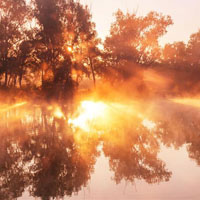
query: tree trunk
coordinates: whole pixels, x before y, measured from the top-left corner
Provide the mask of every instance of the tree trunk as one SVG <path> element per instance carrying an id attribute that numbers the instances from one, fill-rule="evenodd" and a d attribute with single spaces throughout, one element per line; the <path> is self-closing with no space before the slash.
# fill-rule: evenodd
<path id="1" fill-rule="evenodd" d="M 8 78 L 8 74 L 6 70 L 5 75 L 5 81 L 4 85 L 7 86 Z"/>
<path id="2" fill-rule="evenodd" d="M 13 86 L 16 87 L 16 82 L 17 76 L 15 75 L 14 77 Z"/>
<path id="3" fill-rule="evenodd" d="M 42 68 L 42 70 L 41 83 L 43 89 L 44 77 L 44 70 Z"/>
<path id="4" fill-rule="evenodd" d="M 11 77 L 12 77 L 10 74 L 7 85 L 10 86 Z"/>
<path id="5" fill-rule="evenodd" d="M 23 77 L 22 72 L 19 77 L 19 85 L 21 89 L 22 83 L 22 77 L 23 79 L 22 75 Z"/>
<path id="6" fill-rule="evenodd" d="M 94 87 L 96 87 L 96 79 L 94 71 L 93 62 L 91 57 L 89 57 L 90 65 L 91 70 L 93 79 Z"/>

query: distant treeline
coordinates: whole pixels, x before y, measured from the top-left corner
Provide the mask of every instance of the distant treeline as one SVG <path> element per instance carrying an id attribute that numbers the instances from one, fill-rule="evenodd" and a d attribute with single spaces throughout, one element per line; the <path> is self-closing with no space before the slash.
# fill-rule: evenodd
<path id="1" fill-rule="evenodd" d="M 167 31 L 168 26 L 173 24 L 172 20 L 170 16 L 165 16 L 156 12 L 151 12 L 145 16 L 141 17 L 131 13 L 124 13 L 120 10 L 115 14 L 116 20 L 111 26 L 110 33 L 103 42 L 98 38 L 90 11 L 87 6 L 83 6 L 80 2 L 72 0 L 0 0 L 0 86 L 5 89 L 12 88 L 22 88 L 37 89 L 50 96 L 56 94 L 58 97 L 64 94 L 67 96 L 71 95 L 73 90 L 78 87 L 80 82 L 87 77 L 92 79 L 95 86 L 97 78 L 104 79 L 118 85 L 122 82 L 132 78 L 141 69 L 161 67 L 174 70 L 174 72 L 184 69 L 186 73 L 191 70 L 196 73 L 190 73 L 188 82 L 193 80 L 193 75 L 198 83 L 200 72 L 200 31 L 191 35 L 188 45 L 183 42 L 176 42 L 172 44 L 167 44 L 163 49 L 159 44 L 159 40 Z"/>

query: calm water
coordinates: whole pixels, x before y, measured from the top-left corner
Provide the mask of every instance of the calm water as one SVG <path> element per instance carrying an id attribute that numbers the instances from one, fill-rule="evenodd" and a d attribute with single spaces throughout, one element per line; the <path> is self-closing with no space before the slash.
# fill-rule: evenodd
<path id="1" fill-rule="evenodd" d="M 189 106 L 180 105 L 166 100 L 159 100 L 152 102 L 134 103 L 130 105 L 109 104 L 109 117 L 101 116 L 98 123 L 90 123 L 90 131 L 80 127 L 76 127 L 69 123 L 69 113 L 77 109 L 64 106 L 46 105 L 41 106 L 29 104 L 18 106 L 2 107 L 0 115 L 0 199 L 4 200 L 17 199 L 21 200 L 32 199 L 67 199 L 76 200 L 80 199 L 101 200 L 142 199 L 149 200 L 154 199 L 158 200 L 185 199 L 200 199 L 200 116 L 200 109 Z M 58 106 L 62 114 L 57 113 Z"/>

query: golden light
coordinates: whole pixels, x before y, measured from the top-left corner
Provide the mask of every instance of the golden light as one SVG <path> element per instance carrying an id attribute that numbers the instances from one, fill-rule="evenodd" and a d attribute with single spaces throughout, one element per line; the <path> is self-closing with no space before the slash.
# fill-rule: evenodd
<path id="1" fill-rule="evenodd" d="M 65 118 L 64 114 L 63 113 L 59 107 L 56 107 L 54 112 L 54 116 L 57 118 L 62 119 L 60 118 Z"/>
<path id="2" fill-rule="evenodd" d="M 12 109 L 23 106 L 24 105 L 28 103 L 26 102 L 19 102 L 21 103 L 17 103 L 13 105 L 0 109 L 1 112 L 4 112 L 9 110 Z"/>
<path id="3" fill-rule="evenodd" d="M 69 124 L 76 128 L 79 128 L 87 132 L 91 130 L 91 128 L 95 126 L 100 122 L 105 119 L 107 106 L 105 103 L 101 102 L 86 101 L 82 101 L 80 105 L 79 112 L 78 110 L 79 115 L 78 116 L 74 118 L 70 118 L 68 121 Z"/>
<path id="4" fill-rule="evenodd" d="M 20 107 L 28 103 L 26 102 L 20 102 L 22 103 L 17 103 L 10 107 L 12 109 L 13 108 Z"/>
<path id="5" fill-rule="evenodd" d="M 72 47 L 68 46 L 67 49 L 70 53 L 71 52 L 73 51 Z"/>
<path id="6" fill-rule="evenodd" d="M 109 130 L 115 129 L 115 127 L 124 127 L 128 124 L 133 124 L 131 125 L 136 126 L 140 124 L 147 129 L 147 130 L 152 131 L 157 128 L 156 127 L 156 123 L 150 120 L 143 114 L 140 111 L 137 107 L 137 104 L 129 104 L 131 105 L 117 103 L 98 101 L 97 102 L 93 101 L 81 101 L 80 105 L 75 113 L 75 115 L 69 117 L 68 122 L 68 123 L 71 127 L 76 129 L 80 129 L 85 132 L 96 133 L 101 134 L 105 133 Z"/>
<path id="7" fill-rule="evenodd" d="M 190 98 L 175 98 L 177 99 L 172 99 L 170 100 L 176 103 L 186 105 L 195 107 L 199 107 L 200 109 L 200 99 L 196 98 L 198 99 Z"/>
<path id="8" fill-rule="evenodd" d="M 53 110 L 53 106 L 48 106 L 47 109 L 49 110 Z"/>
<path id="9" fill-rule="evenodd" d="M 142 125 L 150 131 L 154 130 L 156 127 L 156 123 L 154 123 L 154 122 L 147 119 L 145 119 L 142 121 Z"/>

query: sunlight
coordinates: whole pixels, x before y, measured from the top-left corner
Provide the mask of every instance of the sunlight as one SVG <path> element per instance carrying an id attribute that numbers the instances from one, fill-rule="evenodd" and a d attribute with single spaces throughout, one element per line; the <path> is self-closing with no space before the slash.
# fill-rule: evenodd
<path id="1" fill-rule="evenodd" d="M 54 112 L 54 116 L 57 118 L 62 119 L 60 118 L 65 118 L 64 114 L 63 113 L 59 107 L 57 107 Z"/>
<path id="2" fill-rule="evenodd" d="M 142 125 L 150 131 L 151 131 L 156 128 L 156 124 L 154 122 L 147 119 L 145 119 L 142 121 Z"/>
<path id="3" fill-rule="evenodd" d="M 28 103 L 26 102 L 20 102 L 22 103 L 17 103 L 10 107 L 9 106 L 10 109 L 19 107 L 24 105 Z"/>
<path id="4" fill-rule="evenodd" d="M 71 52 L 73 51 L 72 47 L 68 46 L 67 49 L 70 53 Z"/>
<path id="5" fill-rule="evenodd" d="M 180 104 L 191 106 L 195 107 L 199 107 L 200 109 L 200 99 L 196 98 L 197 99 L 193 98 L 175 98 L 177 99 L 172 99 L 173 102 Z"/>
<path id="6" fill-rule="evenodd" d="M 105 132 L 105 130 L 112 129 L 116 126 L 123 125 L 123 124 L 128 122 L 133 124 L 137 126 L 138 123 L 141 123 L 147 130 L 151 131 L 156 128 L 156 124 L 148 119 L 142 114 L 140 112 L 137 107 L 137 105 L 128 105 L 117 103 L 113 103 L 109 102 L 107 103 L 100 101 L 97 102 L 93 101 L 88 101 L 86 100 L 81 102 L 79 107 L 77 111 L 74 116 L 70 116 L 68 122 L 69 126 L 70 124 L 72 128 L 78 128 L 86 132 Z"/>
<path id="7" fill-rule="evenodd" d="M 17 103 L 13 105 L 9 106 L 5 108 L 0 109 L 1 112 L 4 112 L 9 110 L 12 109 L 23 106 L 28 103 L 26 102 L 20 102 L 22 103 Z"/>
<path id="8" fill-rule="evenodd" d="M 69 124 L 76 128 L 79 128 L 87 132 L 88 131 L 90 131 L 91 127 L 95 125 L 100 121 L 103 120 L 107 106 L 105 103 L 101 102 L 86 101 L 82 101 L 80 107 L 79 114 L 78 116 L 74 118 L 70 118 L 68 121 Z"/>

